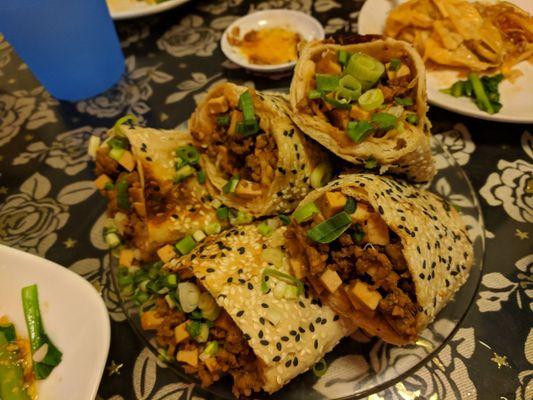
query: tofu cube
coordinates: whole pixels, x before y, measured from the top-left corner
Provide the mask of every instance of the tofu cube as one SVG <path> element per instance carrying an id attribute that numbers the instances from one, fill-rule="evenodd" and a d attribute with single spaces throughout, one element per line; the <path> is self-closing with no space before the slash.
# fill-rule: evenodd
<path id="1" fill-rule="evenodd" d="M 291 267 L 293 275 L 298 279 L 302 279 L 305 278 L 306 274 L 306 269 L 304 264 L 301 260 L 294 258 L 289 260 L 289 263 Z"/>
<path id="2" fill-rule="evenodd" d="M 177 361 L 186 363 L 194 367 L 198 367 L 198 349 L 196 348 L 192 350 L 179 350 L 176 356 Z"/>
<path id="3" fill-rule="evenodd" d="M 377 307 L 382 297 L 379 292 L 371 288 L 367 283 L 357 280 L 349 287 L 349 293 L 371 310 L 375 310 Z"/>
<path id="4" fill-rule="evenodd" d="M 334 293 L 342 284 L 342 281 L 338 274 L 334 271 L 329 269 L 325 269 L 327 270 L 321 275 L 320 280 L 325 287 L 330 293 Z"/>
<path id="5" fill-rule="evenodd" d="M 204 363 L 208 370 L 212 373 L 213 373 L 219 370 L 220 368 L 218 363 L 215 357 L 209 357 L 204 360 Z"/>
<path id="6" fill-rule="evenodd" d="M 209 112 L 212 114 L 216 114 L 223 113 L 227 112 L 229 108 L 228 103 L 225 97 L 224 96 L 220 96 L 220 97 L 213 98 L 209 100 L 207 104 L 208 106 Z"/>
<path id="7" fill-rule="evenodd" d="M 363 203 L 358 202 L 356 208 L 355 212 L 351 215 L 352 221 L 357 223 L 361 223 L 365 221 L 373 214 L 375 214 L 370 205 Z"/>
<path id="8" fill-rule="evenodd" d="M 350 110 L 350 116 L 351 118 L 359 121 L 368 120 L 370 119 L 370 113 L 364 110 L 360 107 L 357 105 L 352 105 L 351 109 Z"/>
<path id="9" fill-rule="evenodd" d="M 146 210 L 144 204 L 141 202 L 135 202 L 134 201 L 133 206 L 136 212 L 139 216 L 144 217 L 146 216 Z"/>
<path id="10" fill-rule="evenodd" d="M 189 321 L 187 321 L 175 327 L 174 331 L 175 343 L 177 344 L 189 338 L 190 336 L 189 332 L 185 329 Z"/>
<path id="11" fill-rule="evenodd" d="M 367 221 L 365 229 L 365 235 L 364 240 L 372 244 L 385 246 L 385 245 L 389 244 L 389 230 L 387 225 L 383 219 L 377 214 L 373 214 Z"/>
<path id="12" fill-rule="evenodd" d="M 134 250 L 132 249 L 127 249 L 125 248 L 121 250 L 119 258 L 119 265 L 126 267 L 131 267 L 134 259 Z"/>
<path id="13" fill-rule="evenodd" d="M 321 210 L 325 217 L 328 218 L 336 214 L 341 211 L 344 207 L 346 203 L 347 199 L 345 195 L 340 192 L 327 192 L 320 198 L 319 202 Z"/>
<path id="14" fill-rule="evenodd" d="M 104 191 L 106 184 L 110 183 L 111 185 L 113 182 L 110 177 L 104 174 L 102 175 L 100 175 L 94 182 L 94 183 L 98 190 L 103 191 Z"/>
<path id="15" fill-rule="evenodd" d="M 141 314 L 141 325 L 143 330 L 155 330 L 160 326 L 163 321 L 163 318 L 157 317 L 156 313 L 154 310 L 150 310 Z"/>
<path id="16" fill-rule="evenodd" d="M 176 253 L 173 246 L 169 244 L 168 244 L 158 249 L 157 253 L 160 259 L 165 263 L 169 262 L 170 260 L 176 256 Z"/>
<path id="17" fill-rule="evenodd" d="M 126 150 L 118 161 L 120 165 L 124 167 L 127 171 L 131 172 L 135 167 L 135 161 L 131 152 L 127 151 Z"/>

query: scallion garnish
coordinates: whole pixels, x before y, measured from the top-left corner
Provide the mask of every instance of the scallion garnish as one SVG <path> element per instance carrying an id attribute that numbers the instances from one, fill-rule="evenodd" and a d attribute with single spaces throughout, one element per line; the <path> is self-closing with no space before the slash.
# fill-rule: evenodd
<path id="1" fill-rule="evenodd" d="M 310 176 L 310 183 L 313 188 L 318 188 L 323 186 L 331 180 L 333 176 L 333 168 L 329 162 L 325 161 L 317 165 L 313 170 Z"/>
<path id="2" fill-rule="evenodd" d="M 16 344 L 12 343 L 15 339 L 7 336 L 8 333 L 0 330 L 0 398 L 7 400 L 29 400 L 32 398 L 27 394 L 26 385 L 24 381 L 24 370 L 19 359 L 18 348 Z"/>
<path id="3" fill-rule="evenodd" d="M 374 131 L 374 127 L 370 123 L 366 121 L 360 121 L 358 122 L 354 121 L 350 121 L 348 124 L 347 133 L 348 137 L 353 141 L 357 143 L 361 142 L 370 134 Z"/>
<path id="4" fill-rule="evenodd" d="M 231 177 L 223 187 L 223 193 L 225 194 L 234 193 L 238 184 L 240 180 L 240 174 L 236 174 Z"/>
<path id="5" fill-rule="evenodd" d="M 176 174 L 174 180 L 175 183 L 178 183 L 182 181 L 188 177 L 194 174 L 196 171 L 191 165 L 184 165 L 183 167 L 179 168 L 176 172 Z"/>
<path id="6" fill-rule="evenodd" d="M 296 221 L 298 223 L 302 223 L 309 220 L 310 219 L 316 214 L 320 213 L 320 211 L 316 205 L 314 204 L 316 203 L 311 202 L 294 211 L 292 215 L 292 216 Z"/>
<path id="7" fill-rule="evenodd" d="M 192 338 L 195 338 L 200 334 L 201 322 L 196 320 L 193 320 L 189 321 L 185 327 L 185 328 L 189 334 Z"/>
<path id="8" fill-rule="evenodd" d="M 134 124 L 138 123 L 138 119 L 133 115 L 131 114 L 127 114 L 116 121 L 114 126 L 113 128 L 114 134 L 120 136 L 124 136 L 124 134 L 121 129 L 121 126 L 127 123 L 130 124 Z"/>
<path id="9" fill-rule="evenodd" d="M 204 184 L 206 181 L 206 176 L 205 171 L 201 170 L 197 172 L 197 179 L 200 184 Z"/>
<path id="10" fill-rule="evenodd" d="M 397 105 L 405 106 L 409 106 L 413 105 L 413 100 L 409 97 L 402 98 L 398 97 L 394 97 L 394 100 Z"/>
<path id="11" fill-rule="evenodd" d="M 395 128 L 398 120 L 398 118 L 391 114 L 384 112 L 380 112 L 372 115 L 371 119 L 373 123 L 375 123 L 377 127 L 381 129 L 388 130 Z"/>
<path id="12" fill-rule="evenodd" d="M 316 90 L 313 89 L 308 92 L 308 99 L 312 100 L 321 98 L 322 94 L 320 91 Z"/>
<path id="13" fill-rule="evenodd" d="M 279 214 L 278 217 L 283 223 L 285 225 L 290 225 L 290 217 L 284 214 Z"/>
<path id="14" fill-rule="evenodd" d="M 259 123 L 255 120 L 249 123 L 245 122 L 238 122 L 236 128 L 236 132 L 241 135 L 245 137 L 254 135 L 260 131 Z"/>
<path id="15" fill-rule="evenodd" d="M 337 90 L 339 86 L 340 76 L 336 75 L 324 74 L 315 74 L 316 86 L 316 90 L 323 92 L 331 92 Z"/>
<path id="16" fill-rule="evenodd" d="M 317 225 L 307 231 L 307 236 L 312 240 L 319 243 L 330 243 L 336 239 L 349 228 L 352 222 L 351 217 L 344 211 L 342 211 L 337 214 Z"/>
<path id="17" fill-rule="evenodd" d="M 411 124 L 416 125 L 414 124 L 418 124 L 419 120 L 418 116 L 415 114 L 408 114 L 406 117 L 406 121 Z"/>
<path id="18" fill-rule="evenodd" d="M 131 204 L 129 200 L 128 191 L 129 185 L 127 181 L 123 178 L 117 183 L 116 184 L 117 194 L 116 198 L 118 207 L 124 210 L 129 210 L 131 206 Z"/>
<path id="19" fill-rule="evenodd" d="M 298 296 L 304 292 L 304 286 L 303 282 L 293 276 L 272 268 L 265 268 L 263 272 L 262 281 L 264 285 L 262 284 L 261 288 L 263 293 L 268 292 L 269 288 L 267 283 L 266 277 L 272 277 L 285 282 L 296 287 L 298 291 Z"/>
<path id="20" fill-rule="evenodd" d="M 383 104 L 384 100 L 384 96 L 382 91 L 378 88 L 374 88 L 367 91 L 361 95 L 358 99 L 359 104 L 363 110 L 367 111 L 371 111 L 378 108 Z"/>
<path id="21" fill-rule="evenodd" d="M 344 70 L 344 74 L 352 75 L 355 78 L 361 83 L 363 90 L 367 90 L 376 84 L 383 74 L 385 70 L 384 65 L 378 60 L 366 54 L 358 53 L 354 53 L 350 58 Z"/>
<path id="22" fill-rule="evenodd" d="M 175 244 L 175 247 L 179 252 L 182 255 L 188 254 L 189 252 L 193 250 L 196 245 L 196 241 L 194 239 L 190 234 L 179 241 Z"/>
<path id="23" fill-rule="evenodd" d="M 350 54 L 350 53 L 345 50 L 342 49 L 338 51 L 338 62 L 343 66 L 347 64 Z"/>
<path id="24" fill-rule="evenodd" d="M 401 61 L 399 59 L 395 58 L 394 58 L 390 60 L 389 67 L 388 69 L 391 71 L 398 71 L 401 65 Z"/>
<path id="25" fill-rule="evenodd" d="M 261 222 L 257 227 L 259 233 L 264 236 L 268 236 L 272 234 L 273 230 L 274 229 L 265 222 Z"/>
<path id="26" fill-rule="evenodd" d="M 370 156 L 365 162 L 364 167 L 367 169 L 373 169 L 377 167 L 377 161 L 374 157 Z"/>
<path id="27" fill-rule="evenodd" d="M 326 102 L 333 106 L 334 108 L 350 110 L 352 106 L 351 105 L 347 100 L 342 98 L 342 97 L 337 98 L 338 93 L 336 93 L 336 98 L 325 95 L 322 96 L 322 99 Z"/>
<path id="28" fill-rule="evenodd" d="M 318 377 L 322 377 L 327 371 L 328 367 L 327 362 L 323 359 L 321 359 L 318 363 L 313 366 L 313 373 Z"/>
<path id="29" fill-rule="evenodd" d="M 361 95 L 362 89 L 362 85 L 357 79 L 350 75 L 344 75 L 339 81 L 339 87 L 336 94 L 336 100 L 345 100 L 349 102 L 356 101 Z"/>
<path id="30" fill-rule="evenodd" d="M 216 122 L 217 126 L 226 126 L 230 125 L 230 121 L 231 119 L 229 114 L 221 114 L 223 115 L 218 115 L 216 118 Z"/>
<path id="31" fill-rule="evenodd" d="M 186 145 L 178 148 L 176 151 L 177 156 L 184 160 L 184 162 L 190 165 L 196 165 L 199 161 L 200 156 L 198 151 L 194 146 L 190 145 Z"/>
<path id="32" fill-rule="evenodd" d="M 217 218 L 222 221 L 227 220 L 229 217 L 229 208 L 225 206 L 220 206 L 216 211 Z"/>
<path id="33" fill-rule="evenodd" d="M 357 244 L 361 243 L 362 239 L 364 238 L 365 234 L 360 224 L 355 224 L 353 227 L 354 232 L 353 230 L 352 236 L 354 240 Z"/>
<path id="34" fill-rule="evenodd" d="M 252 97 L 248 90 L 240 95 L 239 100 L 239 107 L 243 114 L 243 118 L 246 124 L 255 121 L 255 114 L 253 102 Z"/>
<path id="35" fill-rule="evenodd" d="M 354 198 L 348 196 L 343 210 L 348 214 L 352 214 L 355 212 L 357 204 Z"/>

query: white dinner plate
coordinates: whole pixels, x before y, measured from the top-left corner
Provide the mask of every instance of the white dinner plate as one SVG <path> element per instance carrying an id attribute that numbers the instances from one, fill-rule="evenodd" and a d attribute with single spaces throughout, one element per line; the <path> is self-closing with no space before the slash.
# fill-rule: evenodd
<path id="1" fill-rule="evenodd" d="M 48 260 L 4 246 L 0 244 L 0 316 L 5 315 L 14 323 L 18 336 L 28 339 L 21 298 L 21 288 L 37 283 L 38 288 L 40 308 L 46 333 L 63 354 L 62 361 L 45 380 L 37 381 L 38 400 L 91 400 L 95 398 L 107 358 L 110 341 L 110 323 L 106 307 L 101 297 L 91 284 L 73 272 Z"/>
<path id="2" fill-rule="evenodd" d="M 121 20 L 135 18 L 149 15 L 165 11 L 185 3 L 190 0 L 167 0 L 160 3 L 150 3 L 144 0 L 107 0 L 108 7 L 112 18 L 115 20 Z"/>
<path id="3" fill-rule="evenodd" d="M 458 98 L 442 93 L 440 89 L 449 88 L 455 81 L 465 78 L 459 76 L 457 72 L 452 70 L 431 71 L 427 72 L 427 85 L 428 99 L 431 104 L 465 115 L 482 119 L 504 122 L 527 123 L 533 123 L 533 66 L 526 61 L 515 66 L 524 74 L 513 82 L 505 80 L 499 85 L 502 107 L 499 112 L 491 115 L 478 109 L 476 105 L 469 98 L 463 97 Z M 358 23 L 358 33 L 363 34 L 382 34 L 384 30 L 387 14 L 397 5 L 407 0 L 367 0 L 360 11 Z M 533 13 L 533 0 L 508 0 L 530 13 Z"/>
<path id="4" fill-rule="evenodd" d="M 251 30 L 257 30 L 267 28 L 285 28 L 299 33 L 303 40 L 308 41 L 315 39 L 323 39 L 325 35 L 322 25 L 314 18 L 302 12 L 284 9 L 268 10 L 256 12 L 245 16 L 233 22 L 225 31 L 221 39 L 221 47 L 224 54 L 233 62 L 247 69 L 263 72 L 277 72 L 293 68 L 297 61 L 282 64 L 270 65 L 251 64 L 239 49 L 229 44 L 228 39 L 228 35 L 235 27 L 239 27 L 241 37 Z"/>

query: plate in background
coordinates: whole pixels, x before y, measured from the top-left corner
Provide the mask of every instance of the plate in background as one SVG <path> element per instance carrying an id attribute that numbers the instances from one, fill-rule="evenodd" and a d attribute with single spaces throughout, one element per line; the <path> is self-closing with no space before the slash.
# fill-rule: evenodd
<path id="1" fill-rule="evenodd" d="M 513 83 L 505 79 L 499 86 L 502 106 L 500 112 L 491 115 L 478 109 L 471 99 L 463 97 L 456 98 L 440 92 L 440 89 L 449 88 L 455 81 L 466 78 L 459 76 L 458 72 L 453 70 L 427 71 L 427 88 L 428 100 L 431 104 L 465 115 L 481 119 L 503 122 L 528 123 L 533 123 L 533 65 L 525 61 L 515 66 L 524 74 Z M 358 30 L 359 34 L 382 34 L 384 29 L 387 16 L 392 9 L 407 0 L 367 0 L 359 13 Z M 507 0 L 532 14 L 533 12 L 533 0 Z"/>
<path id="2" fill-rule="evenodd" d="M 115 20 L 121 20 L 135 18 L 154 14 L 165 11 L 185 3 L 190 0 L 167 0 L 160 3 L 150 3 L 144 0 L 107 0 L 107 2 L 111 16 Z"/>

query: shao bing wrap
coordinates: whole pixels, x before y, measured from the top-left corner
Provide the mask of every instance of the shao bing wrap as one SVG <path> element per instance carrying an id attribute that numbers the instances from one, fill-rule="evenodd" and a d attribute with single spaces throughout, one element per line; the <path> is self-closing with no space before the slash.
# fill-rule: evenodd
<path id="1" fill-rule="evenodd" d="M 173 259 L 164 267 L 178 275 L 190 270 L 198 281 L 214 298 L 219 307 L 231 317 L 231 322 L 238 327 L 239 335 L 229 339 L 235 341 L 242 336 L 247 346 L 239 354 L 249 354 L 250 348 L 253 356 L 239 363 L 238 369 L 229 369 L 234 379 L 234 394 L 247 394 L 262 389 L 269 393 L 276 391 L 292 379 L 312 367 L 345 336 L 352 333 L 354 329 L 350 322 L 343 322 L 333 310 L 305 292 L 304 285 L 289 274 L 290 266 L 282 251 L 284 227 L 279 228 L 274 235 L 264 236 L 263 225 L 240 226 L 210 238 L 187 256 Z M 230 346 L 225 338 L 219 341 L 219 348 Z M 217 358 L 210 363 L 217 365 L 222 361 Z M 237 355 L 237 359 L 241 360 L 243 356 Z M 203 370 L 201 364 L 197 370 Z"/>
<path id="2" fill-rule="evenodd" d="M 285 96 L 272 93 L 264 93 L 230 83 L 223 83 L 212 89 L 190 118 L 189 128 L 203 154 L 202 160 L 211 194 L 222 201 L 225 205 L 244 211 L 254 216 L 272 215 L 281 212 L 292 211 L 299 201 L 311 190 L 310 178 L 315 168 L 327 158 L 317 145 L 308 141 L 287 115 L 288 109 L 288 102 Z"/>
<path id="3" fill-rule="evenodd" d="M 175 130 L 161 130 L 123 125 L 119 125 L 109 131 L 108 138 L 97 150 L 95 159 L 97 179 L 95 183 L 108 200 L 108 214 L 113 220 L 111 226 L 106 226 L 105 236 L 115 242 L 116 235 L 121 236 L 141 251 L 143 260 L 151 258 L 155 249 L 161 245 L 174 242 L 188 234 L 217 222 L 216 210 L 208 202 L 209 195 L 205 184 L 199 183 L 199 153 L 192 145 L 193 140 L 188 132 Z"/>
<path id="4" fill-rule="evenodd" d="M 394 344 L 404 344 L 416 341 L 419 334 L 434 318 L 466 280 L 473 262 L 473 246 L 467 235 L 464 223 L 455 209 L 442 199 L 428 192 L 389 178 L 366 174 L 344 176 L 309 194 L 294 212 L 292 222 L 286 233 L 285 246 L 289 255 L 293 274 L 298 278 L 306 280 L 321 299 L 344 318 L 351 321 L 368 332 Z"/>
<path id="5" fill-rule="evenodd" d="M 290 89 L 290 101 L 293 119 L 302 131 L 340 157 L 357 165 L 364 165 L 368 168 L 376 167 L 394 174 L 399 174 L 415 182 L 430 181 L 435 172 L 429 144 L 429 123 L 426 118 L 427 109 L 424 65 L 420 57 L 409 44 L 391 39 L 378 39 L 363 43 L 341 45 L 328 41 L 312 41 L 303 48 L 296 66 Z"/>

